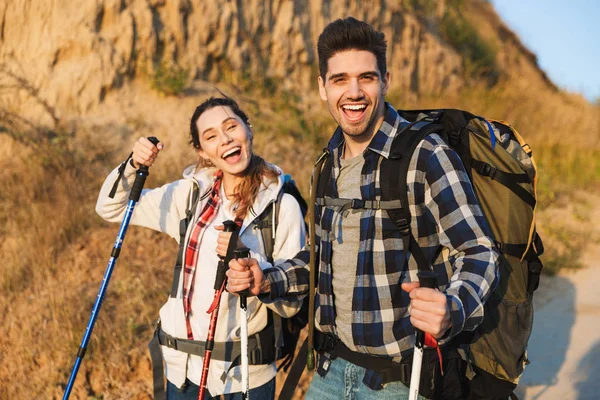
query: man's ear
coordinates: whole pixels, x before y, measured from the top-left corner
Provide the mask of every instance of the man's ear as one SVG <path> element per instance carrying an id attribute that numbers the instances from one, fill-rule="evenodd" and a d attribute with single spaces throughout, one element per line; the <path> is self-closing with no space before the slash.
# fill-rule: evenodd
<path id="1" fill-rule="evenodd" d="M 388 70 L 384 75 L 383 79 L 382 80 L 384 87 L 383 85 L 382 92 L 383 96 L 386 96 L 388 92 L 390 83 L 391 76 Z"/>
<path id="2" fill-rule="evenodd" d="M 327 101 L 327 95 L 324 82 L 321 76 L 318 77 L 319 92 L 320 96 L 323 101 Z"/>

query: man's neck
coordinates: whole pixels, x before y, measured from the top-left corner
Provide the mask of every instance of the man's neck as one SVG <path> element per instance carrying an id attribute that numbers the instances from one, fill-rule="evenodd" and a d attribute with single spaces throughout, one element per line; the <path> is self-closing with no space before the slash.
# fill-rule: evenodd
<path id="1" fill-rule="evenodd" d="M 372 134 L 368 140 L 362 141 L 357 141 L 356 137 L 344 135 L 345 140 L 344 144 L 343 153 L 341 159 L 350 159 L 355 157 L 363 153 L 368 146 L 372 137 Z"/>
<path id="2" fill-rule="evenodd" d="M 378 131 L 384 120 L 385 116 L 384 114 L 375 120 L 375 123 L 368 127 L 364 133 L 360 135 L 356 136 L 344 134 L 344 146 L 342 158 L 347 159 L 353 158 L 363 153 L 366 149 L 373 138 Z"/>

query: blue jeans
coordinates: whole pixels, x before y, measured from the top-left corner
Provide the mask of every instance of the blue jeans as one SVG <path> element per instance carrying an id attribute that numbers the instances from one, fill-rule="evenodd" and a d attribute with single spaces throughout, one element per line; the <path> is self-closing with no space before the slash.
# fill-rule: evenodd
<path id="1" fill-rule="evenodd" d="M 374 390 L 365 385 L 362 381 L 366 370 L 341 358 L 337 358 L 332 361 L 327 374 L 323 377 L 315 373 L 313 377 L 304 400 L 395 400 L 408 399 L 410 389 L 401 382 L 392 382 L 387 384 L 380 390 Z M 419 399 L 426 399 L 419 395 Z"/>
<path id="2" fill-rule="evenodd" d="M 186 379 L 184 386 L 180 390 L 168 380 L 167 385 L 166 396 L 167 400 L 198 400 L 199 390 L 199 386 Z M 249 390 L 249 398 L 259 400 L 271 400 L 275 398 L 275 377 L 273 379 L 260 387 Z M 236 393 L 222 395 L 225 400 L 242 400 L 242 395 L 241 391 Z M 207 389 L 203 400 L 221 399 L 221 396 L 211 397 Z"/>

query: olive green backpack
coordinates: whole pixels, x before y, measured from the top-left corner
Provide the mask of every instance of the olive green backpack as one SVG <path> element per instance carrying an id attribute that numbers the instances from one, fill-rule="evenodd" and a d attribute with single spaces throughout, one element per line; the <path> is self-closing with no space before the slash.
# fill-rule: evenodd
<path id="1" fill-rule="evenodd" d="M 404 145 L 403 149 L 392 148 L 402 154 L 412 154 L 422 138 L 433 133 L 438 134 L 461 158 L 492 233 L 498 249 L 502 255 L 499 267 L 500 282 L 485 304 L 485 315 L 482 323 L 475 332 L 461 334 L 457 339 L 466 350 L 467 357 L 473 368 L 469 370 L 471 391 L 483 396 L 508 397 L 516 387 L 528 361 L 527 354 L 527 343 L 531 333 L 533 318 L 532 294 L 538 286 L 542 267 L 539 257 L 543 252 L 543 246 L 535 228 L 536 190 L 537 172 L 531 149 L 514 128 L 504 122 L 484 119 L 464 111 L 447 109 L 441 110 L 398 111 L 400 115 L 412 123 L 400 137 L 411 131 L 410 140 L 403 139 Z M 387 179 L 391 184 L 391 188 L 382 187 L 382 192 L 398 193 L 403 204 L 408 204 L 406 186 L 408 163 L 400 163 L 400 189 L 394 188 L 396 179 Z M 416 241 L 412 240 L 410 252 L 416 254 L 421 249 L 415 249 Z M 431 267 L 419 266 L 419 270 Z"/>

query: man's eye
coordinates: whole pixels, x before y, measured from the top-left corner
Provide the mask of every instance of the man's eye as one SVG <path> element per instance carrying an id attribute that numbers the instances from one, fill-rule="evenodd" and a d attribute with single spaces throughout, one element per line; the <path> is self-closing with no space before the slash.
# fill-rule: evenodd
<path id="1" fill-rule="evenodd" d="M 372 81 L 374 80 L 374 76 L 370 75 L 366 76 L 363 76 L 361 79 L 364 81 Z"/>

